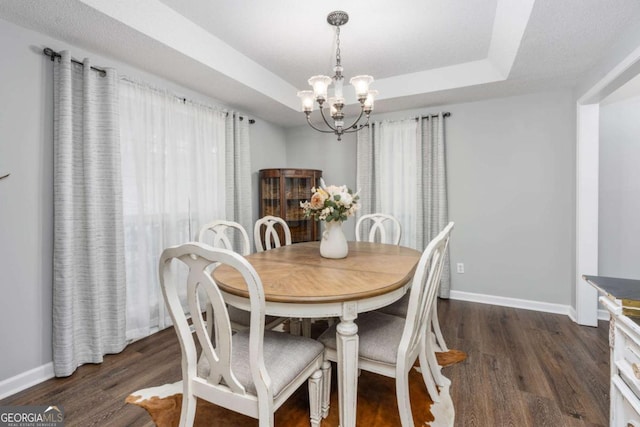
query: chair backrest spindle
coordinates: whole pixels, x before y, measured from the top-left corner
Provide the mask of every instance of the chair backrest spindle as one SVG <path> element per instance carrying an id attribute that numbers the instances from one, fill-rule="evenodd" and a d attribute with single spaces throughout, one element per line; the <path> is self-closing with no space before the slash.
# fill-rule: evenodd
<path id="1" fill-rule="evenodd" d="M 408 360 L 419 351 L 421 340 L 428 335 L 426 328 L 430 326 L 430 317 L 433 304 L 438 289 L 451 231 L 455 223 L 451 222 L 428 244 L 417 266 L 410 292 L 405 326 L 398 353 L 398 359 L 406 356 Z"/>
<path id="2" fill-rule="evenodd" d="M 240 248 L 234 251 L 244 255 L 249 255 L 251 252 L 251 246 L 247 232 L 242 225 L 236 222 L 223 220 L 217 220 L 203 226 L 198 233 L 198 242 L 206 242 L 208 234 L 213 234 L 212 246 L 216 248 L 221 248 L 234 250 L 234 242 L 238 241 Z"/>
<path id="3" fill-rule="evenodd" d="M 256 221 L 254 228 L 254 239 L 257 252 L 261 252 L 267 250 L 277 248 L 282 246 L 281 240 L 276 227 L 277 226 L 282 229 L 284 237 L 284 245 L 288 245 L 292 244 L 291 232 L 288 225 L 285 220 L 279 217 L 271 216 L 266 216 Z M 266 229 L 262 232 L 263 227 Z"/>
<path id="4" fill-rule="evenodd" d="M 356 235 L 356 241 L 362 241 L 364 228 L 369 225 L 368 237 L 365 241 L 374 242 L 378 241 L 381 243 L 386 243 L 399 245 L 402 233 L 402 228 L 398 220 L 394 217 L 390 215 L 379 213 L 363 215 L 357 220 L 355 233 Z M 386 224 L 390 224 L 391 230 L 391 236 L 387 237 L 387 233 Z"/>

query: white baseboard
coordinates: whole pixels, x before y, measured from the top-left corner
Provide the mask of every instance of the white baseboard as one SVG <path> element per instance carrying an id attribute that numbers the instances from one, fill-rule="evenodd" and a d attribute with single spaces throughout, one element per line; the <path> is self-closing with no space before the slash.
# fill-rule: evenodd
<path id="1" fill-rule="evenodd" d="M 520 299 L 467 292 L 462 291 L 450 290 L 450 299 L 495 305 L 516 308 L 531 310 L 550 313 L 567 315 L 571 318 L 571 307 L 568 305 L 559 304 Z"/>
<path id="2" fill-rule="evenodd" d="M 450 290 L 450 299 L 494 305 L 531 310 L 550 313 L 567 315 L 573 321 L 577 323 L 576 309 L 571 306 L 560 304 L 535 301 L 513 298 L 474 293 L 461 291 Z M 598 309 L 598 320 L 609 320 L 609 313 L 603 309 Z"/>
<path id="3" fill-rule="evenodd" d="M 53 361 L 41 366 L 22 373 L 10 378 L 0 381 L 0 399 L 3 399 L 16 393 L 54 377 Z"/>
<path id="4" fill-rule="evenodd" d="M 462 291 L 450 290 L 450 299 L 480 303 L 494 305 L 531 310 L 550 313 L 567 315 L 573 321 L 577 323 L 576 309 L 571 306 L 560 304 L 535 301 L 513 298 L 474 293 Z M 609 312 L 603 309 L 598 309 L 598 320 L 609 320 Z"/>

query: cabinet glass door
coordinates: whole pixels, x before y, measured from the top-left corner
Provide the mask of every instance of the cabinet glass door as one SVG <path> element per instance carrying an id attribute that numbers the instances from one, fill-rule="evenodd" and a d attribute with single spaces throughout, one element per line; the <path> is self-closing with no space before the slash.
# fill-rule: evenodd
<path id="1" fill-rule="evenodd" d="M 279 178 L 264 178 L 261 183 L 262 187 L 262 198 L 261 202 L 264 216 L 270 215 L 279 217 L 281 216 L 280 191 Z"/>
<path id="2" fill-rule="evenodd" d="M 287 204 L 285 214 L 285 219 L 288 223 L 290 227 L 293 242 L 303 242 L 313 240 L 313 228 L 315 225 L 313 219 L 305 219 L 303 211 L 299 203 L 311 199 L 311 189 L 314 184 L 312 178 L 294 177 L 287 177 L 285 180 L 286 202 Z"/>

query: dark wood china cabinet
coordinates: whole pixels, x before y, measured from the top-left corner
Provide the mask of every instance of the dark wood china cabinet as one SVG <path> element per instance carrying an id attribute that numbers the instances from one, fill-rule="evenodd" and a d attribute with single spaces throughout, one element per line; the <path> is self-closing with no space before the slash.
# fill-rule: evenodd
<path id="1" fill-rule="evenodd" d="M 319 180 L 322 176 L 322 171 L 309 169 L 261 169 L 259 173 L 259 198 L 259 217 L 269 215 L 281 217 L 286 221 L 290 229 L 293 243 L 319 240 L 319 223 L 310 218 L 306 219 L 299 203 L 311 198 L 311 188 L 319 185 Z"/>

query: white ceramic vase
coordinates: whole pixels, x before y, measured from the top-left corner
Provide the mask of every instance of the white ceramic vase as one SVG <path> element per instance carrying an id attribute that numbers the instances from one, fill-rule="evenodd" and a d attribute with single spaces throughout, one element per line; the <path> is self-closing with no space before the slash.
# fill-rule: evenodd
<path id="1" fill-rule="evenodd" d="M 325 222 L 325 229 L 322 235 L 322 239 L 320 245 L 320 253 L 322 257 L 336 259 L 345 258 L 348 253 L 348 246 L 347 241 L 342 229 L 342 221 L 331 221 L 329 222 Z"/>

